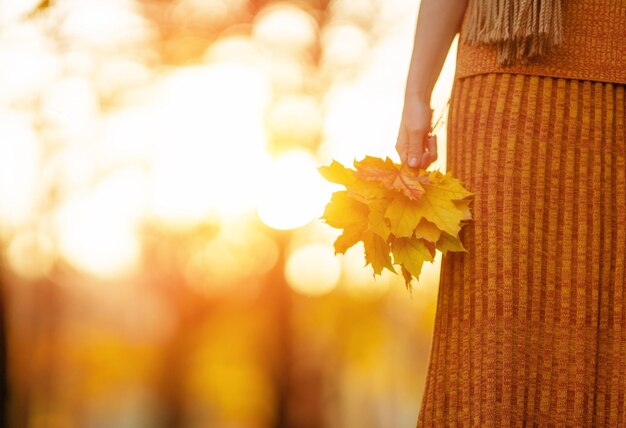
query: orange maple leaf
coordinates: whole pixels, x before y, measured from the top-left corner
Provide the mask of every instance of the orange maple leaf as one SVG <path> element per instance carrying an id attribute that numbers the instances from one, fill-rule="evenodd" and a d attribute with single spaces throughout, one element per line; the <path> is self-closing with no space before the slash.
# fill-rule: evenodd
<path id="1" fill-rule="evenodd" d="M 363 160 L 354 162 L 357 177 L 369 181 L 376 181 L 381 182 L 387 189 L 400 191 L 410 199 L 418 201 L 425 192 L 422 184 L 430 182 L 427 175 L 421 174 L 410 168 L 396 164 L 388 157 L 383 161 L 382 159 L 370 156 L 366 156 Z"/>

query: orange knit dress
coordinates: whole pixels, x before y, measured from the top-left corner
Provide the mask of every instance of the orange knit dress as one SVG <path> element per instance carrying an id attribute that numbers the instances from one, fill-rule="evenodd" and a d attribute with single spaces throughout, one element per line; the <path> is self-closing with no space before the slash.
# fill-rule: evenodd
<path id="1" fill-rule="evenodd" d="M 626 427 L 626 0 L 563 0 L 563 44 L 540 61 L 525 66 L 499 67 L 494 48 L 463 45 L 465 21 L 461 27 L 456 74 L 451 96 L 447 130 L 447 169 L 476 194 L 472 206 L 474 220 L 460 231 L 468 253 L 448 252 L 443 258 L 428 371 L 417 427 L 471 426 L 476 427 Z"/>

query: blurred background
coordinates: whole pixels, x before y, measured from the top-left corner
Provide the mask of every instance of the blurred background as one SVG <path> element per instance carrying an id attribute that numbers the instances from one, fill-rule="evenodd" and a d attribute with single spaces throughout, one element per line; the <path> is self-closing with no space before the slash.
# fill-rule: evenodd
<path id="1" fill-rule="evenodd" d="M 7 416 L 11 427 L 216 427 L 220 428 L 285 427 L 415 427 L 425 380 L 433 328 L 441 254 L 425 268 L 411 295 L 398 275 L 373 276 L 371 267 L 365 267 L 362 246 L 335 257 L 332 244 L 339 232 L 318 220 L 335 187 L 321 178 L 316 168 L 334 159 L 348 165 L 366 155 L 398 157 L 394 149 L 419 2 L 402 0 L 0 0 L 0 239 L 3 334 L 6 364 L 0 378 L 8 388 Z M 434 92 L 432 104 L 437 118 L 448 100 L 454 72 L 455 40 Z M 445 131 L 438 132 L 440 159 L 429 168 L 445 171 Z"/>

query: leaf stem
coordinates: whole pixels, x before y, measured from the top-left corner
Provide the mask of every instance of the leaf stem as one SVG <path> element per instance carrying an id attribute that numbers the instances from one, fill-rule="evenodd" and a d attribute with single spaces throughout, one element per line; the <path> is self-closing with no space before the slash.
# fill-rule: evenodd
<path id="1" fill-rule="evenodd" d="M 433 137 L 436 133 L 439 127 L 440 127 L 445 123 L 444 116 L 447 111 L 448 111 L 450 101 L 449 97 L 439 116 L 428 135 Z"/>

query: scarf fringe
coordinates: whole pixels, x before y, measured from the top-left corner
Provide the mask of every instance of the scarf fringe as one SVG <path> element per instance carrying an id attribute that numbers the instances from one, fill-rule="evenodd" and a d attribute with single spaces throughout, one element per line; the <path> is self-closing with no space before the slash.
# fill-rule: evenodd
<path id="1" fill-rule="evenodd" d="M 508 65 L 517 60 L 526 63 L 531 59 L 545 55 L 549 49 L 562 43 L 562 29 L 561 0 L 474 0 L 470 2 L 465 43 L 472 45 L 483 43 L 494 45 L 497 49 L 499 64 Z"/>

